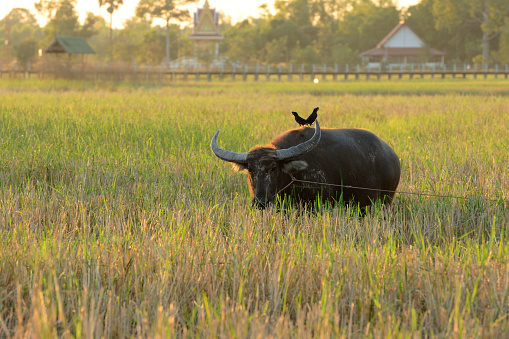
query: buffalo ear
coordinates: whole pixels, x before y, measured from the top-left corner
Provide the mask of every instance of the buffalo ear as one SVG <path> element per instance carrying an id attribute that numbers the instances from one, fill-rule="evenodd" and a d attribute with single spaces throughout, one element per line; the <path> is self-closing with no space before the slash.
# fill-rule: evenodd
<path id="1" fill-rule="evenodd" d="M 299 171 L 304 170 L 308 167 L 308 163 L 306 161 L 296 160 L 297 161 L 292 161 L 287 163 L 283 165 L 283 171 L 288 174 L 293 173 L 295 173 Z"/>
<path id="2" fill-rule="evenodd" d="M 231 162 L 231 164 L 234 170 L 238 172 L 242 172 L 247 171 L 247 164 Z"/>

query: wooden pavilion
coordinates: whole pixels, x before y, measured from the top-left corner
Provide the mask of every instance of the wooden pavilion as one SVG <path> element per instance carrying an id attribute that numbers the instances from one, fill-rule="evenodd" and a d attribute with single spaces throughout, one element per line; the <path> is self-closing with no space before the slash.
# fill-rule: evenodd
<path id="1" fill-rule="evenodd" d="M 82 59 L 85 54 L 95 54 L 95 52 L 90 46 L 84 38 L 78 37 L 57 37 L 44 51 L 45 54 L 68 54 L 70 60 L 72 54 L 82 55 Z"/>

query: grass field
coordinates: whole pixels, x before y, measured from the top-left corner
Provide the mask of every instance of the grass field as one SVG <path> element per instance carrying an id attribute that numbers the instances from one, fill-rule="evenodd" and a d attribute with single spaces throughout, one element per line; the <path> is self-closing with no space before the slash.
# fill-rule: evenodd
<path id="1" fill-rule="evenodd" d="M 505 81 L 421 80 L 384 82 L 260 83 L 225 82 L 215 83 L 185 83 L 171 86 L 53 81 L 0 81 L 0 338 L 103 337 L 354 337 L 439 337 L 446 338 L 509 337 L 509 83 Z M 374 208 L 362 219 L 346 208 L 324 208 L 316 215 L 290 209 L 284 212 L 251 210 L 246 177 L 212 155 L 209 145 L 214 132 L 220 128 L 219 146 L 241 153 L 296 125 L 290 111 L 307 112 L 319 105 L 319 121 L 323 128 L 353 127 L 371 130 L 392 146 L 403 163 L 399 191 L 459 196 L 465 199 L 398 194 L 390 209 Z"/>

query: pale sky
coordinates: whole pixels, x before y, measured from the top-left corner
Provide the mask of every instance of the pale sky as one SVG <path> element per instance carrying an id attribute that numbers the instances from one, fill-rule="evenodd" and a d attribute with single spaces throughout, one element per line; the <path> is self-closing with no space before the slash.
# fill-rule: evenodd
<path id="1" fill-rule="evenodd" d="M 274 0 L 209 0 L 210 6 L 219 10 L 230 16 L 234 23 L 251 16 L 255 17 L 259 15 L 260 11 L 258 7 L 265 3 L 272 7 Z M 121 5 L 118 10 L 113 13 L 113 23 L 114 27 L 118 28 L 123 26 L 123 21 L 128 18 L 134 16 L 135 9 L 139 0 L 124 0 L 124 5 Z M 100 9 L 98 5 L 98 0 L 78 0 L 76 7 L 82 21 L 85 17 L 87 12 L 92 12 L 97 15 L 99 14 L 105 17 L 107 22 L 109 22 L 109 13 L 107 13 L 105 5 Z M 0 0 L 0 19 L 4 17 L 15 7 L 20 7 L 29 9 L 33 14 L 37 14 L 34 6 L 35 0 Z M 421 0 L 399 0 L 398 2 L 400 7 L 407 7 L 417 3 Z M 190 6 L 191 12 L 196 11 L 197 5 Z M 203 6 L 204 0 L 199 0 L 199 6 Z M 43 23 L 44 19 L 37 17 Z"/>

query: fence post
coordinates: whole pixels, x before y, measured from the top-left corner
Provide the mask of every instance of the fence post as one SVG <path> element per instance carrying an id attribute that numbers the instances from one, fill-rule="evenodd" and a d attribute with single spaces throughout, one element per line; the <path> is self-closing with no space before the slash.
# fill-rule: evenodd
<path id="1" fill-rule="evenodd" d="M 348 80 L 349 66 L 349 64 L 346 64 L 345 68 L 345 72 L 344 76 L 345 80 Z"/>
<path id="2" fill-rule="evenodd" d="M 281 63 L 278 68 L 279 68 L 278 71 L 278 81 L 281 81 L 281 76 L 282 68 Z"/>
<path id="3" fill-rule="evenodd" d="M 487 64 L 484 64 L 484 79 L 485 79 L 487 78 L 488 66 Z"/>
<path id="4" fill-rule="evenodd" d="M 358 64 L 357 63 L 355 78 L 355 80 L 358 80 L 359 78 L 360 65 Z"/>
<path id="5" fill-rule="evenodd" d="M 187 81 L 188 77 L 188 65 L 185 66 L 184 75 L 184 81 Z"/>
<path id="6" fill-rule="evenodd" d="M 505 79 L 509 78 L 508 77 L 508 72 L 509 68 L 507 63 L 505 66 Z"/>
<path id="7" fill-rule="evenodd" d="M 442 79 L 446 78 L 445 77 L 446 69 L 446 65 L 444 62 L 443 66 L 442 75 Z"/>
<path id="8" fill-rule="evenodd" d="M 399 79 L 402 79 L 403 73 L 403 65 L 400 64 L 400 66 Z"/>
<path id="9" fill-rule="evenodd" d="M 231 80 L 235 80 L 236 70 L 236 66 L 237 65 L 233 64 L 233 69 L 231 75 Z"/>
<path id="10" fill-rule="evenodd" d="M 456 69 L 456 64 L 453 64 L 453 74 L 452 75 L 453 79 L 455 79 L 457 68 Z"/>
<path id="11" fill-rule="evenodd" d="M 243 81 L 247 81 L 247 77 L 248 67 L 246 63 L 244 66 L 243 79 Z"/>
<path id="12" fill-rule="evenodd" d="M 292 80 L 293 64 L 290 64 L 289 68 L 288 79 L 290 81 Z"/>
<path id="13" fill-rule="evenodd" d="M 326 78 L 327 65 L 325 63 L 323 67 L 322 80 L 325 80 Z"/>
<path id="14" fill-rule="evenodd" d="M 303 80 L 304 66 L 304 64 L 301 64 L 300 76 L 299 77 L 301 81 Z"/>
<path id="15" fill-rule="evenodd" d="M 255 79 L 256 82 L 258 79 L 259 68 L 259 64 L 256 64 Z"/>
<path id="16" fill-rule="evenodd" d="M 269 81 L 270 79 L 270 64 L 267 64 L 266 71 L 266 81 Z"/>
<path id="17" fill-rule="evenodd" d="M 197 63 L 195 67 L 195 81 L 199 81 L 200 77 L 200 65 L 201 67 L 200 63 Z"/>
<path id="18" fill-rule="evenodd" d="M 497 79 L 498 73 L 498 64 L 496 64 L 495 67 L 495 74 L 494 75 L 495 79 Z"/>
<path id="19" fill-rule="evenodd" d="M 313 81 L 315 76 L 315 64 L 313 64 L 312 67 L 312 73 L 310 79 L 311 77 L 311 81 Z"/>
<path id="20" fill-rule="evenodd" d="M 474 67 L 474 79 L 478 78 L 477 77 L 477 64 L 475 64 Z"/>

